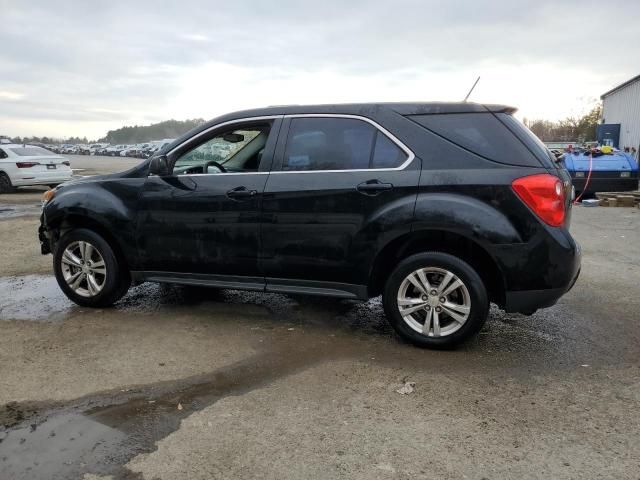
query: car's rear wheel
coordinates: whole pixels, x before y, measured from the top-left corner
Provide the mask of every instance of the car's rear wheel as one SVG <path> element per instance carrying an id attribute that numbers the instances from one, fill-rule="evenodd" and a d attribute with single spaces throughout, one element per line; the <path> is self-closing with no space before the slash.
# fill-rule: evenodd
<path id="1" fill-rule="evenodd" d="M 0 193 L 10 193 L 14 191 L 14 188 L 12 184 L 10 179 L 6 173 L 2 172 L 0 172 Z"/>
<path id="2" fill-rule="evenodd" d="M 111 246 L 99 234 L 87 229 L 75 229 L 66 234 L 57 242 L 54 254 L 54 270 L 58 284 L 69 299 L 82 306 L 91 307 L 106 307 L 111 305 L 121 298 L 127 291 L 131 282 L 129 274 L 125 266 L 121 265 Z"/>
<path id="3" fill-rule="evenodd" d="M 467 263 L 453 255 L 437 252 L 431 252 L 413 255 L 403 260 L 392 273 L 384 287 L 383 302 L 386 315 L 393 328 L 405 339 L 421 347 L 440 348 L 452 347 L 478 332 L 482 327 L 487 318 L 489 306 L 486 288 L 478 273 Z"/>

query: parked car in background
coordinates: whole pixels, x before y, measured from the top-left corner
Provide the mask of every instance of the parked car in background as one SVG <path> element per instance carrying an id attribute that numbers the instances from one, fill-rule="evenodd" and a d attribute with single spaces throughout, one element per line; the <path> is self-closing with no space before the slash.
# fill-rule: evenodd
<path id="1" fill-rule="evenodd" d="M 91 144 L 89 147 L 89 154 L 92 155 L 96 155 L 98 151 L 108 146 L 108 144 L 101 143 L 97 143 L 95 144 Z"/>
<path id="2" fill-rule="evenodd" d="M 108 144 L 103 144 L 105 145 L 97 149 L 96 150 L 95 155 L 108 155 L 107 150 L 112 146 Z"/>
<path id="3" fill-rule="evenodd" d="M 39 233 L 42 254 L 54 253 L 54 273 L 63 292 L 73 301 L 88 308 L 111 305 L 125 294 L 131 283 L 158 282 L 286 293 L 298 293 L 363 300 L 380 295 L 388 321 L 403 338 L 420 346 L 447 348 L 479 332 L 487 317 L 491 301 L 508 312 L 530 313 L 553 304 L 574 285 L 580 271 L 581 251 L 569 232 L 572 187 L 569 176 L 542 143 L 513 116 L 513 107 L 467 103 L 409 103 L 273 107 L 229 114 L 189 131 L 147 161 L 124 173 L 80 179 L 46 193 Z"/>
<path id="4" fill-rule="evenodd" d="M 105 154 L 109 156 L 119 156 L 121 151 L 126 147 L 123 145 L 112 145 L 114 146 L 110 146 L 105 149 Z"/>
<path id="5" fill-rule="evenodd" d="M 154 142 L 151 149 L 149 150 L 147 158 L 160 152 L 166 147 L 176 140 L 174 139 L 165 139 L 161 141 Z"/>
<path id="6" fill-rule="evenodd" d="M 639 184 L 638 164 L 630 154 L 607 147 L 590 149 L 575 149 L 571 152 L 565 153 L 562 157 L 562 162 L 570 174 L 573 185 L 578 193 L 583 192 L 589 194 L 600 192 L 617 192 L 638 190 Z"/>
<path id="7" fill-rule="evenodd" d="M 0 194 L 12 191 L 14 187 L 22 186 L 45 185 L 52 187 L 72 179 L 72 171 L 68 160 L 41 147 L 29 145 L 15 144 L 1 144 L 0 149 Z"/>
<path id="8" fill-rule="evenodd" d="M 134 146 L 129 146 L 120 154 L 123 156 L 131 157 L 135 158 L 137 157 L 140 150 L 140 147 L 137 145 L 132 145 Z"/>
<path id="9" fill-rule="evenodd" d="M 78 150 L 77 146 L 72 144 L 63 144 L 60 148 L 58 153 L 63 154 L 76 154 Z"/>

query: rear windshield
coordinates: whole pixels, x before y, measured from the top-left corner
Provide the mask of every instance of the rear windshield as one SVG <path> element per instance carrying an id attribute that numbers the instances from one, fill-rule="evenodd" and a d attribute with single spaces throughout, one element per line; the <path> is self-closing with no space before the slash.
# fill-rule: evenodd
<path id="1" fill-rule="evenodd" d="M 11 148 L 10 150 L 14 153 L 19 156 L 39 156 L 50 155 L 53 153 L 43 148 L 37 147 L 23 147 L 19 148 Z"/>
<path id="2" fill-rule="evenodd" d="M 491 113 L 466 113 L 444 114 L 418 115 L 408 116 L 411 120 L 465 149 L 490 160 L 501 163 L 513 165 L 541 167 L 540 162 L 524 144 L 499 120 Z"/>

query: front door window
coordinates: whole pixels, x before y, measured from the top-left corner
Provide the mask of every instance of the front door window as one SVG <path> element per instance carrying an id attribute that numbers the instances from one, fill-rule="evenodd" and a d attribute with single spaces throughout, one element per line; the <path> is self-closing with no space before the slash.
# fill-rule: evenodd
<path id="1" fill-rule="evenodd" d="M 263 151 L 266 145 L 270 127 L 267 125 L 230 130 L 221 133 L 183 154 L 176 161 L 173 170 L 173 175 L 232 173 L 249 173 L 258 171 Z"/>

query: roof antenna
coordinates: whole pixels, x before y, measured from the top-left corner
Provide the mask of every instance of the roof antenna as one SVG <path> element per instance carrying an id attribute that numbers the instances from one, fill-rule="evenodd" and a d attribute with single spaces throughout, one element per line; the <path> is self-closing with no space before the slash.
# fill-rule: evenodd
<path id="1" fill-rule="evenodd" d="M 466 96 L 463 101 L 463 103 L 466 103 L 469 97 L 475 88 L 480 79 L 480 76 L 478 76 L 476 80 Z"/>

